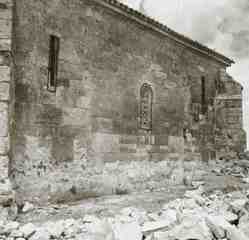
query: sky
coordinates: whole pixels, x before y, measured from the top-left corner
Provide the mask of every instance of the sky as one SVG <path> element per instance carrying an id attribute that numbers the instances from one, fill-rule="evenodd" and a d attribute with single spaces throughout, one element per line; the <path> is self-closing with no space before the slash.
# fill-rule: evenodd
<path id="1" fill-rule="evenodd" d="M 244 128 L 247 132 L 247 136 L 248 150 L 249 148 L 249 0 L 119 0 L 122 2 L 138 10 L 144 11 L 146 15 L 158 20 L 174 30 L 191 38 L 198 41 L 207 46 L 235 60 L 236 64 L 226 70 L 236 80 L 242 84 L 244 88 L 243 95 L 243 106 Z"/>

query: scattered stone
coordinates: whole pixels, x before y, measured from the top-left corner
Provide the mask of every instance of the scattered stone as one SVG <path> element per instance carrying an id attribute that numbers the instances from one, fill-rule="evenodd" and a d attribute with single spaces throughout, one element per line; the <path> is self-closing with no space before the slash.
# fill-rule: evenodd
<path id="1" fill-rule="evenodd" d="M 130 239 L 135 240 L 142 240 L 143 236 L 139 224 L 135 222 L 131 222 L 133 223 L 128 223 L 122 224 L 118 223 L 114 224 L 113 228 L 114 238 L 116 240 L 126 240 Z"/>
<path id="2" fill-rule="evenodd" d="M 28 202 L 25 202 L 24 207 L 23 205 L 22 212 L 25 213 L 26 213 L 33 210 L 34 209 L 34 205 Z"/>
<path id="3" fill-rule="evenodd" d="M 50 238 L 50 234 L 46 229 L 42 228 L 38 228 L 34 234 L 28 239 L 33 240 L 49 240 Z"/>
<path id="4" fill-rule="evenodd" d="M 8 222 L 5 226 L 3 232 L 3 233 L 8 234 L 9 234 L 13 231 L 17 229 L 19 229 L 17 228 L 21 225 L 20 224 L 19 222 L 11 221 L 12 222 Z"/>
<path id="5" fill-rule="evenodd" d="M 64 231 L 64 229 L 63 220 L 55 222 L 53 222 L 49 221 L 42 225 L 43 229 L 48 232 L 52 238 L 59 238 L 62 234 Z"/>
<path id="6" fill-rule="evenodd" d="M 224 212 L 222 215 L 226 221 L 227 221 L 232 224 L 234 224 L 237 220 L 238 222 L 238 215 L 234 214 L 230 212 Z"/>
<path id="7" fill-rule="evenodd" d="M 232 207 L 233 211 L 238 212 L 242 210 L 242 208 L 243 210 L 248 201 L 249 200 L 245 198 L 243 199 L 238 199 L 230 203 L 231 207 Z"/>
<path id="8" fill-rule="evenodd" d="M 14 230 L 10 233 L 10 237 L 19 238 L 21 238 L 25 235 L 23 233 L 18 230 Z"/>
<path id="9" fill-rule="evenodd" d="M 147 233 L 154 232 L 160 230 L 161 230 L 170 226 L 171 225 L 171 221 L 169 220 L 160 220 L 162 221 L 150 222 L 146 222 L 142 225 L 141 229 L 142 233 Z"/>
<path id="10" fill-rule="evenodd" d="M 242 231 L 238 229 L 234 226 L 230 225 L 232 226 L 229 226 L 226 230 L 227 234 L 227 238 L 233 240 L 248 240 L 248 238 Z"/>
<path id="11" fill-rule="evenodd" d="M 210 229 L 214 236 L 218 239 L 224 239 L 226 235 L 225 229 L 227 224 L 224 219 L 222 219 L 216 216 L 208 216 L 207 218 L 206 216 L 206 221 L 207 225 Z"/>
<path id="12" fill-rule="evenodd" d="M 20 227 L 19 231 L 21 231 L 19 232 L 24 234 L 22 235 L 26 238 L 29 238 L 30 237 L 36 232 L 36 228 L 34 224 L 30 223 L 29 223 L 25 225 L 21 227 Z"/>
<path id="13" fill-rule="evenodd" d="M 212 240 L 212 234 L 210 230 L 206 227 L 205 223 L 201 222 L 191 221 L 184 221 L 183 223 L 177 226 L 169 232 L 169 237 L 180 240 L 194 239 L 203 240 Z"/>

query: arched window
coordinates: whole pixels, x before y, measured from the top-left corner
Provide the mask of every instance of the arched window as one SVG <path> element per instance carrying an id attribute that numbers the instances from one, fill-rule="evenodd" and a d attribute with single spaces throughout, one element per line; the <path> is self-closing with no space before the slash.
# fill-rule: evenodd
<path id="1" fill-rule="evenodd" d="M 152 108 L 153 92 L 151 87 L 149 84 L 145 83 L 146 84 L 143 84 L 140 90 L 140 127 L 143 129 L 147 130 L 151 130 L 152 128 Z"/>

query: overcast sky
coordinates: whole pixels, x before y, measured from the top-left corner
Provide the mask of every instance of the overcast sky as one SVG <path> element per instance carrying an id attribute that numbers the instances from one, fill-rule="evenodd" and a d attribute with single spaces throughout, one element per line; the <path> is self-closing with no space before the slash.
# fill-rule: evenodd
<path id="1" fill-rule="evenodd" d="M 248 144 L 249 146 L 249 0 L 143 0 L 143 7 L 147 15 L 156 19 L 165 24 L 169 27 L 204 44 L 213 49 L 235 60 L 236 64 L 227 70 L 232 76 L 244 86 L 244 127 L 247 132 Z M 139 11 L 141 0 L 120 0 Z"/>

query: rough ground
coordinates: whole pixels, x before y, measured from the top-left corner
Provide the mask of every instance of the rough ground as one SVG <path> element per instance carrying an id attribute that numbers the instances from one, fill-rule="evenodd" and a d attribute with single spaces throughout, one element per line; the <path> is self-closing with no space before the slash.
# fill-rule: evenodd
<path id="1" fill-rule="evenodd" d="M 217 239 L 240 240 L 249 239 L 249 192 L 248 171 L 249 161 L 237 163 L 233 161 L 221 161 L 209 166 L 209 170 L 201 182 L 193 182 L 187 186 L 177 186 L 173 188 L 162 189 L 156 192 L 134 193 L 130 195 L 109 196 L 81 201 L 72 203 L 52 205 L 44 207 L 35 206 L 27 202 L 20 211 L 18 215 L 14 214 L 18 211 L 15 207 L 7 208 L 2 208 L 0 215 L 0 239 L 19 240 L 27 239 L 36 240 L 61 239 L 105 240 L 144 240 L 213 240 Z M 7 218 L 7 210 L 10 214 Z"/>

